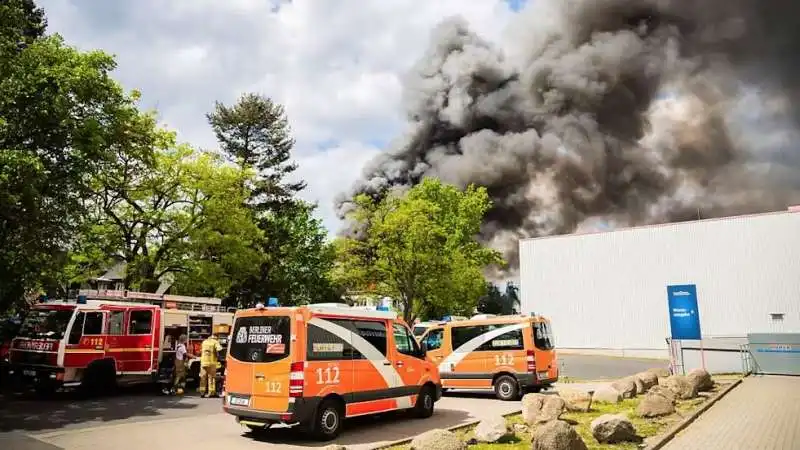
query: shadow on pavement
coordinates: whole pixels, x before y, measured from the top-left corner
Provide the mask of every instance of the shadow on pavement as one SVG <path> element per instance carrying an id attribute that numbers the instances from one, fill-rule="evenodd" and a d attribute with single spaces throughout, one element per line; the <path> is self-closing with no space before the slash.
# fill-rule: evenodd
<path id="1" fill-rule="evenodd" d="M 192 395 L 188 395 L 183 398 L 160 395 L 151 384 L 133 387 L 121 388 L 114 394 L 92 398 L 83 398 L 75 391 L 60 392 L 47 399 L 41 399 L 28 395 L 0 395 L 0 432 L 17 431 L 32 432 L 54 430 L 90 422 L 96 425 L 106 422 L 135 418 L 139 420 L 148 420 L 164 414 L 165 410 L 193 410 L 199 406 L 197 402 L 192 403 Z"/>
<path id="2" fill-rule="evenodd" d="M 348 445 L 371 444 L 381 442 L 389 442 L 413 437 L 433 428 L 447 428 L 471 421 L 468 411 L 437 408 L 433 416 L 426 419 L 417 419 L 404 412 L 388 413 L 372 416 L 366 416 L 347 420 L 340 436 L 333 442 L 321 442 L 309 441 L 296 427 L 288 428 L 274 428 L 261 433 L 246 432 L 242 435 L 259 442 L 297 446 L 318 447 L 324 447 L 335 443 L 341 445 Z"/>

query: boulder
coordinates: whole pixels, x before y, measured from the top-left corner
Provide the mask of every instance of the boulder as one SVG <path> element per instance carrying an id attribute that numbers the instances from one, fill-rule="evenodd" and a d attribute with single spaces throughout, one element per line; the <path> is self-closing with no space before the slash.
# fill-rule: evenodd
<path id="1" fill-rule="evenodd" d="M 697 393 L 696 386 L 688 377 L 679 375 L 673 375 L 666 379 L 664 383 L 664 386 L 675 393 L 678 399 L 686 400 L 696 397 Z"/>
<path id="2" fill-rule="evenodd" d="M 558 419 L 565 409 L 565 401 L 559 396 L 531 393 L 525 395 L 522 399 L 522 419 L 530 426 Z"/>
<path id="3" fill-rule="evenodd" d="M 653 373 L 658 378 L 666 378 L 672 375 L 669 369 L 661 367 L 658 368 L 652 368 L 647 370 L 647 372 Z"/>
<path id="4" fill-rule="evenodd" d="M 559 420 L 553 420 L 540 426 L 535 429 L 532 441 L 532 450 L 588 450 L 586 445 L 578 433 L 566 422 Z"/>
<path id="5" fill-rule="evenodd" d="M 659 395 L 667 399 L 674 404 L 677 400 L 677 395 L 671 390 L 663 386 L 658 385 L 651 388 L 648 392 L 648 394 Z"/>
<path id="6" fill-rule="evenodd" d="M 410 450 L 466 450 L 467 446 L 457 435 L 449 431 L 441 429 L 432 429 L 415 437 L 410 444 Z"/>
<path id="7" fill-rule="evenodd" d="M 633 376 L 640 381 L 643 386 L 643 392 L 647 392 L 650 388 L 658 384 L 658 377 L 655 373 L 644 371 Z"/>
<path id="8" fill-rule="evenodd" d="M 588 412 L 592 401 L 592 396 L 587 391 L 580 389 L 569 387 L 558 387 L 558 395 L 564 400 L 566 409 L 567 411 L 576 412 Z"/>
<path id="9" fill-rule="evenodd" d="M 503 416 L 497 415 L 480 421 L 474 431 L 475 439 L 479 442 L 492 443 L 496 442 L 507 435 L 509 431 L 505 418 Z"/>
<path id="10" fill-rule="evenodd" d="M 638 440 L 635 428 L 628 418 L 622 414 L 605 414 L 593 420 L 590 426 L 592 434 L 599 443 L 607 443 L 611 444 L 623 442 L 634 442 Z"/>
<path id="11" fill-rule="evenodd" d="M 347 447 L 346 447 L 342 445 L 335 444 L 331 444 L 323 448 L 323 450 L 347 450 Z"/>
<path id="12" fill-rule="evenodd" d="M 663 416 L 671 414 L 675 412 L 675 404 L 663 396 L 651 393 L 647 393 L 637 407 L 636 413 L 641 417 L 649 418 Z"/>
<path id="13" fill-rule="evenodd" d="M 611 386 L 602 386 L 596 390 L 593 396 L 593 401 L 603 403 L 618 403 L 622 401 L 622 394 Z"/>
<path id="14" fill-rule="evenodd" d="M 687 377 L 691 382 L 695 385 L 697 392 L 703 392 L 710 391 L 714 386 L 714 382 L 708 372 L 702 369 L 695 369 L 690 371 Z"/>
<path id="15" fill-rule="evenodd" d="M 634 375 L 635 376 L 628 377 L 629 379 L 633 381 L 636 388 L 635 396 L 636 395 L 641 395 L 645 393 L 646 391 L 645 387 L 641 380 Z"/>
<path id="16" fill-rule="evenodd" d="M 636 396 L 637 388 L 635 382 L 630 378 L 624 378 L 612 383 L 611 387 L 618 391 L 622 396 L 624 398 L 632 398 Z"/>

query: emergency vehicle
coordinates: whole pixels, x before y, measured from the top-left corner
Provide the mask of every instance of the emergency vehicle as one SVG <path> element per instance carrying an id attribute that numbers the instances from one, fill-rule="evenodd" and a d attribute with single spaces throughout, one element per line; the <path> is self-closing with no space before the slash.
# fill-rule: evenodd
<path id="1" fill-rule="evenodd" d="M 558 378 L 558 367 L 554 342 L 549 320 L 540 316 L 526 316 L 522 315 L 502 316 L 482 315 L 463 321 L 448 322 L 430 327 L 420 339 L 420 344 L 428 359 L 438 366 L 444 389 L 494 390 L 496 396 L 502 400 L 517 400 L 522 392 L 529 391 L 537 392 L 553 384 Z"/>
<path id="2" fill-rule="evenodd" d="M 237 311 L 228 350 L 224 410 L 235 416 L 238 422 L 259 433 L 278 423 L 297 424 L 319 440 L 331 440 L 339 434 L 343 420 L 347 418 L 398 410 L 412 410 L 416 416 L 424 418 L 433 415 L 434 403 L 441 398 L 441 384 L 436 366 L 427 360 L 408 326 L 393 312 L 385 310 L 367 310 L 340 304 L 314 304 L 298 307 L 264 307 Z"/>
<path id="3" fill-rule="evenodd" d="M 42 392 L 50 392 L 61 387 L 80 387 L 99 392 L 110 389 L 119 384 L 159 381 L 167 373 L 171 376 L 176 343 L 181 333 L 189 337 L 189 354 L 199 355 L 201 342 L 212 333 L 215 324 L 232 324 L 233 312 L 222 307 L 219 299 L 152 294 L 126 291 L 83 291 L 76 301 L 47 301 L 34 305 L 27 314 L 10 348 L 10 374 L 19 386 L 32 386 Z M 199 372 L 199 358 L 189 361 L 189 374 L 196 377 Z"/>

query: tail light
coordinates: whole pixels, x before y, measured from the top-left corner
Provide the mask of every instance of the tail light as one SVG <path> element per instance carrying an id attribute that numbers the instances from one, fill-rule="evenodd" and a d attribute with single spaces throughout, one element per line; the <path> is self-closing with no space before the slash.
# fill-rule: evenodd
<path id="1" fill-rule="evenodd" d="M 291 397 L 302 397 L 304 386 L 304 378 L 305 362 L 301 361 L 297 362 L 291 363 L 290 368 L 289 395 Z"/>
<path id="2" fill-rule="evenodd" d="M 535 372 L 536 368 L 535 359 L 535 351 L 531 350 L 526 351 L 527 370 L 530 372 Z"/>

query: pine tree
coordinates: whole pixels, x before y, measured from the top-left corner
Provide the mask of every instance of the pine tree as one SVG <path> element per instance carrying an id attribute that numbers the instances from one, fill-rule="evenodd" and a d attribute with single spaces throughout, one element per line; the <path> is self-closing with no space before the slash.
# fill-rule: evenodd
<path id="1" fill-rule="evenodd" d="M 242 168 L 254 168 L 257 173 L 257 183 L 252 188 L 251 203 L 257 213 L 279 210 L 282 205 L 292 201 L 294 195 L 304 189 L 306 185 L 305 181 L 290 182 L 285 179 L 298 168 L 297 163 L 291 161 L 291 152 L 295 144 L 283 106 L 262 95 L 248 93 L 241 96 L 233 107 L 229 107 L 217 101 L 215 105 L 215 111 L 206 115 L 223 151 Z"/>

